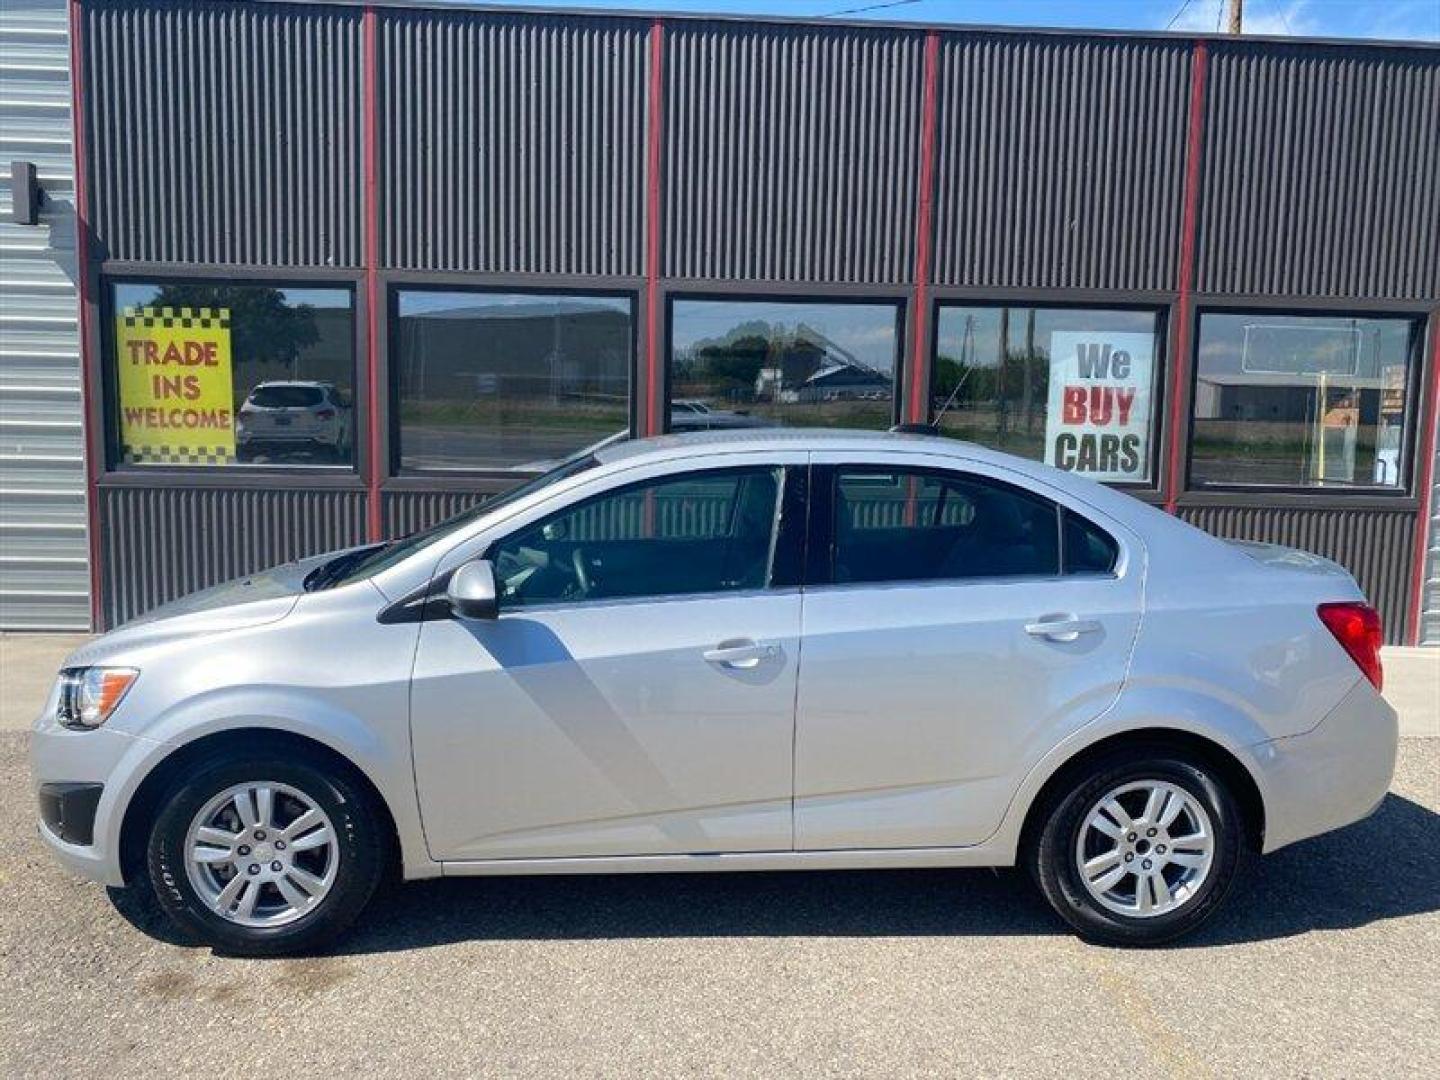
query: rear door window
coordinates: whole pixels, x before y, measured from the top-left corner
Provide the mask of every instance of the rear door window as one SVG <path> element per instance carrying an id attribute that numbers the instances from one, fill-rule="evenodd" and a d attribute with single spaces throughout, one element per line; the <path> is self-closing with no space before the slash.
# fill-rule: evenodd
<path id="1" fill-rule="evenodd" d="M 833 555 L 834 579 L 837 583 L 917 581 L 1012 577 L 1054 577 L 1060 573 L 1059 511 L 1055 503 L 1016 487 L 976 476 L 935 471 L 843 466 L 837 469 L 834 492 Z"/>

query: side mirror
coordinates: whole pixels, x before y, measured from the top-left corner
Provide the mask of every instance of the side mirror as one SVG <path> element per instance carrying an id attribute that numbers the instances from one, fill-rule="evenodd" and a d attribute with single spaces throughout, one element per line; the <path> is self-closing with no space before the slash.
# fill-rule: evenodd
<path id="1" fill-rule="evenodd" d="M 466 563 L 455 570 L 450 578 L 446 593 L 453 614 L 462 618 L 492 620 L 498 617 L 498 595 L 493 565 L 487 560 L 477 559 Z"/>

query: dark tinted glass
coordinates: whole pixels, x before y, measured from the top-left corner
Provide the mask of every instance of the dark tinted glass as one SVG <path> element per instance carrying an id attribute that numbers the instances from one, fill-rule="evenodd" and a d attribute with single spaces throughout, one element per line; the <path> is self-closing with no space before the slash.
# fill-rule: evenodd
<path id="1" fill-rule="evenodd" d="M 487 470 L 542 471 L 576 453 L 629 432 L 629 388 L 633 346 L 631 301 L 624 297 L 511 293 L 440 292 L 408 290 L 399 293 L 395 355 L 400 467 L 419 470 Z"/>
<path id="2" fill-rule="evenodd" d="M 675 300 L 672 308 L 670 429 L 675 432 L 791 425 L 885 429 L 893 424 L 898 308 L 894 304 L 737 300 Z"/>
<path id="3" fill-rule="evenodd" d="M 841 469 L 836 486 L 834 561 L 836 582 L 872 582 L 1020 576 L 1055 576 L 1059 569 L 1057 508 L 1047 501 L 1014 488 L 973 478 L 929 473 Z"/>
<path id="4" fill-rule="evenodd" d="M 538 603 L 718 592 L 763 587 L 769 579 L 781 472 L 773 468 L 691 474 L 634 486 L 590 500 L 547 519 L 500 543 L 491 551 L 502 591 L 502 604 L 509 607 Z"/>
<path id="5" fill-rule="evenodd" d="M 1253 314 L 1209 313 L 1201 315 L 1190 477 L 1198 485 L 1401 489 L 1404 437 L 1409 409 L 1409 368 L 1415 324 L 1405 319 L 1294 316 L 1275 313 Z"/>
<path id="6" fill-rule="evenodd" d="M 1155 312 L 1072 308 L 942 306 L 939 314 L 935 346 L 933 411 L 942 433 L 1047 463 L 1105 482 L 1143 482 L 1151 475 L 1153 454 L 1150 438 L 1158 353 L 1158 318 Z"/>
<path id="7" fill-rule="evenodd" d="M 354 462 L 356 426 L 352 402 L 355 355 L 352 299 L 347 289 L 298 288 L 222 283 L 114 284 L 114 366 L 120 458 L 125 464 L 187 466 L 246 464 L 270 466 L 350 466 Z"/>
<path id="8" fill-rule="evenodd" d="M 1068 510 L 1063 510 L 1064 528 L 1064 570 L 1065 574 L 1108 573 L 1113 570 L 1118 556 L 1118 548 L 1114 540 L 1096 526 Z"/>
<path id="9" fill-rule="evenodd" d="M 319 388 L 313 387 L 298 386 L 291 384 L 267 384 L 258 387 L 249 395 L 248 402 L 253 405 L 264 408 L 304 408 L 318 405 L 323 401 L 325 396 Z"/>

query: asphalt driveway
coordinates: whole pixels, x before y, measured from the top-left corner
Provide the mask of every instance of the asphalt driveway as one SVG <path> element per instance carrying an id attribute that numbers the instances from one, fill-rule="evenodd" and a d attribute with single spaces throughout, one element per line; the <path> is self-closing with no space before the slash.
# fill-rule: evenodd
<path id="1" fill-rule="evenodd" d="M 176 943 L 149 904 L 72 879 L 47 857 L 34 833 L 23 733 L 0 733 L 0 1071 L 4 1076 L 131 1075 L 278 1076 L 329 1075 L 915 1075 L 1374 1076 L 1424 1072 L 1440 1059 L 1440 739 L 1405 739 L 1394 792 L 1376 816 L 1343 832 L 1295 846 L 1255 865 L 1222 918 L 1182 947 L 1148 953 L 1089 947 L 1061 931 L 1024 878 L 1015 872 L 925 871 L 452 880 L 397 887 L 382 897 L 337 956 L 302 960 L 242 961 Z"/>

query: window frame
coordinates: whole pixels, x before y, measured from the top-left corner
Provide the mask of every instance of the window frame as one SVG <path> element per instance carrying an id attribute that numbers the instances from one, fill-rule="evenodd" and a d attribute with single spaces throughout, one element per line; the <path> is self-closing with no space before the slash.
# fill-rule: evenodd
<path id="1" fill-rule="evenodd" d="M 1021 484 L 978 471 L 917 462 L 859 460 L 817 462 L 811 465 L 805 584 L 807 588 L 859 588 L 952 587 L 1046 583 L 1056 584 L 1071 580 L 1118 580 L 1125 558 L 1125 547 L 1113 530 L 1098 523 L 1095 518 L 1064 501 Z M 887 474 L 898 473 L 933 476 L 1010 490 L 1047 504 L 1054 511 L 1057 542 L 1056 574 L 1002 575 L 912 578 L 881 581 L 844 582 L 835 580 L 837 491 L 841 472 L 868 472 Z M 1064 516 L 1068 511 L 1108 538 L 1117 553 L 1110 571 L 1065 573 Z"/>
<path id="2" fill-rule="evenodd" d="M 414 275 L 391 274 L 385 282 L 384 371 L 380 379 L 384 394 L 381 425 L 385 452 L 383 458 L 384 476 L 401 490 L 451 489 L 458 485 L 468 488 L 474 481 L 497 481 L 503 484 L 523 482 L 543 474 L 543 470 L 527 470 L 486 467 L 446 469 L 402 467 L 401 399 L 399 389 L 401 371 L 400 350 L 401 319 L 399 310 L 401 293 L 459 293 L 479 295 L 520 295 L 622 299 L 628 303 L 630 315 L 629 360 L 627 366 L 626 438 L 636 437 L 640 404 L 641 372 L 640 339 L 643 311 L 639 289 L 627 284 L 575 284 L 568 281 L 496 280 L 476 281 L 474 276 Z"/>
<path id="3" fill-rule="evenodd" d="M 1275 498 L 1308 504 L 1328 503 L 1359 508 L 1366 501 L 1388 507 L 1415 501 L 1417 433 L 1422 415 L 1424 348 L 1429 326 L 1429 313 L 1412 308 L 1337 306 L 1309 302 L 1277 300 L 1269 303 L 1227 303 L 1216 299 L 1196 303 L 1193 313 L 1185 414 L 1176 437 L 1183 438 L 1183 470 L 1180 493 L 1189 501 L 1223 500 L 1228 503 L 1273 505 Z M 1401 441 L 1401 472 L 1404 482 L 1394 487 L 1366 486 L 1311 486 L 1288 484 L 1255 484 L 1197 483 L 1194 476 L 1195 406 L 1199 382 L 1202 316 L 1207 315 L 1257 315 L 1284 318 L 1347 318 L 1404 321 L 1410 323 L 1406 359 L 1405 410 Z"/>
<path id="4" fill-rule="evenodd" d="M 367 344 L 365 291 L 362 272 L 299 268 L 190 266 L 181 264 L 118 263 L 101 265 L 96 274 L 96 310 L 100 319 L 99 350 L 100 392 L 95 397 L 89 417 L 99 434 L 102 450 L 96 483 L 106 487 L 181 487 L 349 489 L 364 490 L 368 458 L 369 375 L 362 360 Z M 121 455 L 115 294 L 117 286 L 198 284 L 217 286 L 343 290 L 350 296 L 351 331 L 352 461 L 347 465 L 233 463 L 224 465 L 144 465 L 124 462 Z"/>
<path id="5" fill-rule="evenodd" d="M 708 283 L 702 288 L 673 287 L 666 290 L 661 301 L 662 340 L 659 353 L 660 430 L 655 434 L 671 434 L 671 410 L 674 399 L 674 358 L 675 303 L 692 301 L 726 303 L 786 303 L 843 306 L 889 305 L 895 308 L 896 329 L 891 420 L 892 427 L 903 422 L 912 374 L 907 355 L 911 294 L 909 289 L 862 286 L 830 290 L 813 286 L 795 287 L 775 284 L 760 288 L 750 282 L 739 282 L 729 289 L 718 283 Z M 817 427 L 816 431 L 841 429 Z"/>
<path id="6" fill-rule="evenodd" d="M 926 378 L 927 386 L 925 419 L 927 424 L 935 424 L 941 313 L 947 308 L 980 308 L 987 309 L 1026 308 L 1061 310 L 1148 313 L 1155 317 L 1155 358 L 1151 387 L 1151 414 L 1146 434 L 1151 454 L 1147 463 L 1147 479 L 1139 481 L 1101 480 L 1105 486 L 1139 496 L 1158 497 L 1163 483 L 1167 453 L 1165 417 L 1169 402 L 1172 359 L 1170 353 L 1172 295 L 1076 294 L 1080 290 L 1069 290 L 1065 296 L 1028 292 L 1010 296 L 999 295 L 999 291 L 989 291 L 983 297 L 952 290 L 939 290 L 931 302 Z"/>
<path id="7" fill-rule="evenodd" d="M 769 471 L 779 473 L 770 549 L 770 563 L 765 584 L 759 587 L 679 593 L 649 593 L 640 595 L 566 599 L 507 606 L 499 596 L 499 617 L 539 611 L 557 611 L 601 605 L 661 603 L 719 597 L 741 597 L 749 595 L 769 595 L 798 590 L 803 570 L 808 513 L 797 512 L 804 507 L 808 484 L 807 465 L 777 460 L 763 460 L 750 463 L 734 463 L 654 474 L 605 488 L 528 519 L 486 543 L 477 557 L 495 563 L 498 549 L 518 536 L 600 500 L 619 497 L 637 489 L 673 483 L 699 476 L 718 476 Z"/>

